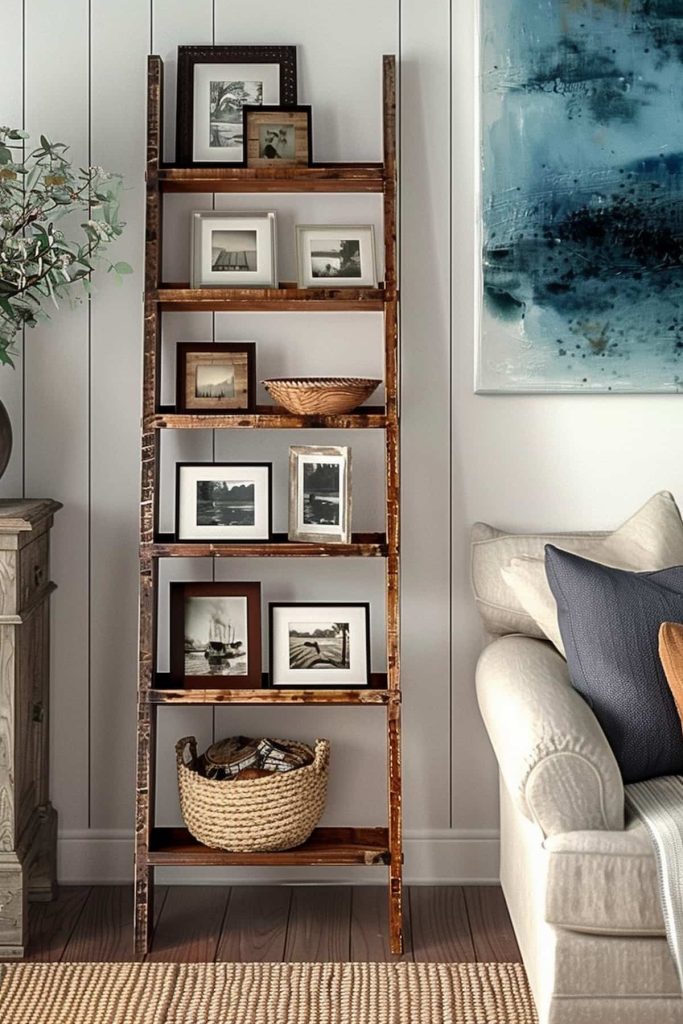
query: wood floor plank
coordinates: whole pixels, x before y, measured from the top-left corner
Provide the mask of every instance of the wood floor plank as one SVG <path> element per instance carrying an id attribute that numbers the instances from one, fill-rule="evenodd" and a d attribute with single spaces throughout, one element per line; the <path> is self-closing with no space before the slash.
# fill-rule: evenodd
<path id="1" fill-rule="evenodd" d="M 414 960 L 420 962 L 476 962 L 476 956 L 471 934 L 463 889 L 458 886 L 414 886 L 410 891 L 413 950 Z"/>
<path id="2" fill-rule="evenodd" d="M 133 886 L 92 886 L 84 907 L 65 948 L 62 959 L 66 961 L 92 962 L 96 961 L 109 962 L 129 961 L 133 959 Z"/>
<path id="3" fill-rule="evenodd" d="M 404 902 L 404 954 L 398 957 L 391 954 L 389 945 L 388 924 L 388 903 L 387 888 L 383 886 L 355 886 L 352 890 L 350 957 L 351 961 L 368 962 L 411 962 L 413 958 L 411 925 L 409 900 L 406 895 Z"/>
<path id="4" fill-rule="evenodd" d="M 464 888 L 465 899 L 476 956 L 479 962 L 521 962 L 521 956 L 502 891 L 499 886 L 473 886 Z"/>
<path id="5" fill-rule="evenodd" d="M 350 926 L 351 888 L 338 886 L 306 886 L 293 888 L 284 958 L 288 962 L 315 962 L 348 961 L 350 953 Z"/>
<path id="6" fill-rule="evenodd" d="M 215 959 L 230 891 L 228 887 L 208 886 L 170 886 L 154 930 L 152 945 L 146 960 L 169 962 L 210 962 Z"/>
<path id="7" fill-rule="evenodd" d="M 292 889 L 285 886 L 235 886 L 232 890 L 215 959 L 222 961 L 249 962 L 281 962 L 284 957 Z"/>
<path id="8" fill-rule="evenodd" d="M 29 962 L 58 962 L 62 957 L 67 944 L 86 903 L 91 890 L 90 886 L 75 886 L 71 887 L 60 887 L 56 899 L 48 902 L 29 903 L 29 942 L 25 960 Z"/>

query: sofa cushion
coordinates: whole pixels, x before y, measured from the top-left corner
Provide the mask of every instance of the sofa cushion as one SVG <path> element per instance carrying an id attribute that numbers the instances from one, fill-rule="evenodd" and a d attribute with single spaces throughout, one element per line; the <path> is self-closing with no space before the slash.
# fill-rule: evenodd
<path id="1" fill-rule="evenodd" d="M 666 622 L 661 625 L 659 635 L 659 655 L 668 685 L 675 703 L 680 719 L 683 724 L 683 624 L 679 623 Z"/>
<path id="2" fill-rule="evenodd" d="M 544 845 L 548 855 L 545 912 L 546 921 L 555 926 L 572 930 L 613 934 L 650 935 L 666 935 L 660 903 L 656 864 L 651 840 L 643 823 L 634 819 L 628 822 L 624 831 L 587 831 L 559 834 L 546 839 Z"/>
<path id="3" fill-rule="evenodd" d="M 683 563 L 683 523 L 674 498 L 669 492 L 660 492 L 652 497 L 647 503 L 616 530 L 610 533 L 509 534 L 483 523 L 476 523 L 472 530 L 471 563 L 472 584 L 476 603 L 489 633 L 496 635 L 519 633 L 534 637 L 558 639 L 555 604 L 545 576 L 544 549 L 547 543 L 605 564 L 636 571 L 650 571 Z M 511 567 L 516 559 L 524 560 L 524 566 Z M 535 567 L 527 565 L 527 559 L 535 560 Z"/>
<path id="4" fill-rule="evenodd" d="M 635 782 L 661 775 L 677 774 L 683 771 L 683 737 L 679 717 L 658 656 L 658 635 L 662 621 L 683 620 L 683 565 L 645 574 L 611 568 L 547 545 L 545 570 L 558 606 L 558 616 L 572 684 L 590 704 L 612 748 L 625 782 Z"/>

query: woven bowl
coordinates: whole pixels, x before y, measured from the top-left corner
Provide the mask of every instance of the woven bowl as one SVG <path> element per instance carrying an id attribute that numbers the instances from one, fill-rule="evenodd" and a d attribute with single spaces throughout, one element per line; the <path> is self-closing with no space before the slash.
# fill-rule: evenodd
<path id="1" fill-rule="evenodd" d="M 381 383 L 379 379 L 344 377 L 310 377 L 306 378 L 275 378 L 263 380 L 262 383 L 275 401 L 291 413 L 300 415 L 349 413 L 363 403 Z"/>

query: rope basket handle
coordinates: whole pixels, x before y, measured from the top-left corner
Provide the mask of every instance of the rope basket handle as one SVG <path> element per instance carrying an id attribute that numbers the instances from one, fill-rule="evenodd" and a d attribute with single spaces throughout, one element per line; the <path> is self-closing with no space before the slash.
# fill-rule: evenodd
<path id="1" fill-rule="evenodd" d="M 315 757 L 313 767 L 318 775 L 326 771 L 329 765 L 330 755 L 330 742 L 325 739 L 316 739 L 315 746 Z"/>
<path id="2" fill-rule="evenodd" d="M 178 740 L 175 746 L 177 762 L 178 766 L 183 765 L 190 768 L 197 760 L 197 742 L 195 736 L 188 736 Z M 185 753 L 188 745 L 190 749 L 190 756 L 191 760 L 188 762 L 185 761 Z"/>

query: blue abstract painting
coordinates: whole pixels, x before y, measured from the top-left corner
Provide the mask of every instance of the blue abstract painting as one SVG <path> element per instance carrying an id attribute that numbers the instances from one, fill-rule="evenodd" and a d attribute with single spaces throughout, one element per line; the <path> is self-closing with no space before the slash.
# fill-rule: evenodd
<path id="1" fill-rule="evenodd" d="M 478 391 L 683 392 L 683 0 L 481 0 L 482 294 L 476 386 Z"/>

